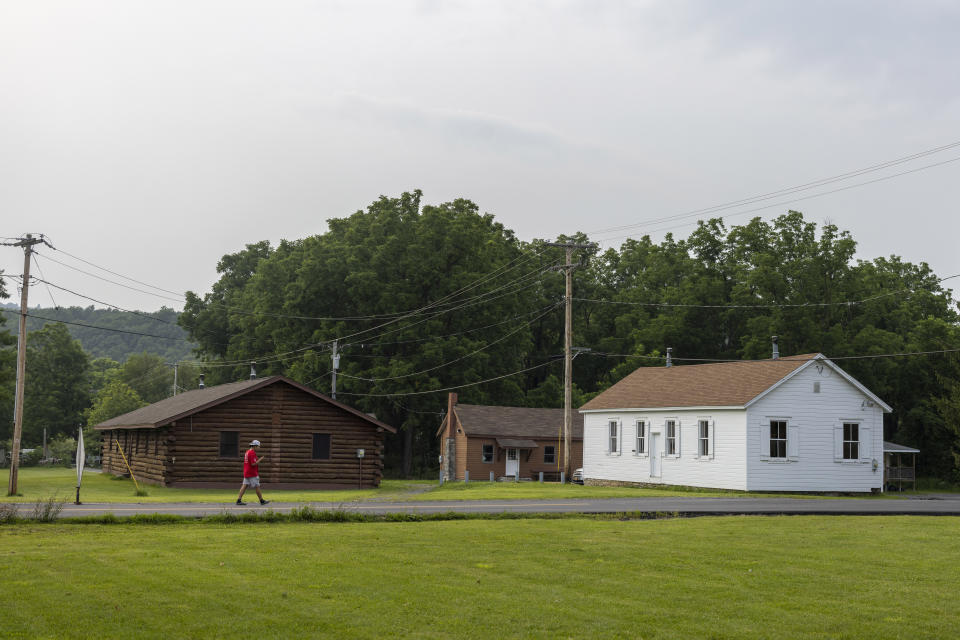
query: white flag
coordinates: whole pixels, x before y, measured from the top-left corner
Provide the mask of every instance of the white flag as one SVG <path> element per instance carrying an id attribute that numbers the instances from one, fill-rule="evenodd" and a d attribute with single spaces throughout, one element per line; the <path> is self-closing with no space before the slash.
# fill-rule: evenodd
<path id="1" fill-rule="evenodd" d="M 77 488 L 79 489 L 81 486 L 82 477 L 85 460 L 85 452 L 82 427 L 78 431 L 78 438 L 76 459 L 77 475 Z"/>

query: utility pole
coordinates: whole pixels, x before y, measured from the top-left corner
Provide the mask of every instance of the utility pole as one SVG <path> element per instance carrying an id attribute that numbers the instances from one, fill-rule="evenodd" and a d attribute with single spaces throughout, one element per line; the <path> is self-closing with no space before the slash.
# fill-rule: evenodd
<path id="1" fill-rule="evenodd" d="M 331 395 L 332 399 L 336 400 L 336 393 L 337 371 L 339 367 L 340 356 L 337 350 L 338 344 L 338 340 L 334 340 L 332 343 L 332 370 Z"/>
<path id="2" fill-rule="evenodd" d="M 26 322 L 28 306 L 28 297 L 30 260 L 34 245 L 42 243 L 49 245 L 42 236 L 36 238 L 27 233 L 25 237 L 13 243 L 4 243 L 9 245 L 24 247 L 24 267 L 22 279 L 20 316 L 19 322 L 15 400 L 14 431 L 12 444 L 13 454 L 11 460 L 8 488 L 8 495 L 12 496 L 18 494 L 18 475 L 20 456 L 24 398 L 24 387 L 26 355 Z"/>
<path id="3" fill-rule="evenodd" d="M 172 391 L 172 395 L 177 395 L 178 389 L 178 362 L 172 363 L 174 374 L 173 387 Z"/>
<path id="4" fill-rule="evenodd" d="M 584 243 L 559 242 L 555 243 L 545 243 L 546 246 L 561 247 L 565 249 L 565 264 L 562 268 L 565 273 L 565 326 L 564 349 L 564 458 L 563 470 L 565 479 L 569 479 L 571 475 L 570 445 L 573 417 L 572 408 L 572 271 L 577 265 L 573 263 L 573 248 L 588 249 L 597 247 L 595 243 Z"/>

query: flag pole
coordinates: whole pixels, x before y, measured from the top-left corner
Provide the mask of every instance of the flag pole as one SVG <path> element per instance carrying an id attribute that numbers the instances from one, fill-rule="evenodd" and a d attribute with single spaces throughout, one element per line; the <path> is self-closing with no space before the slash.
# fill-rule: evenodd
<path id="1" fill-rule="evenodd" d="M 82 504 L 80 501 L 80 489 L 82 481 L 82 477 L 85 460 L 85 450 L 82 429 L 82 425 L 78 425 L 78 435 L 76 461 L 77 471 L 76 500 L 74 504 L 78 505 Z"/>

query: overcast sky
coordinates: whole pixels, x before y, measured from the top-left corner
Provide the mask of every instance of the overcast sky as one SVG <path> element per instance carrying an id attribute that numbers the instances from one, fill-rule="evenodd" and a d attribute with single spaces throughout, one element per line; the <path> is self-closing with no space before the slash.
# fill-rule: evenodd
<path id="1" fill-rule="evenodd" d="M 468 197 L 525 240 L 585 230 L 605 246 L 618 246 L 625 234 L 661 236 L 665 226 L 685 237 L 693 225 L 641 223 L 836 175 L 960 141 L 960 4 L 952 1 L 648 2 L 439 2 L 66 1 L 0 3 L 0 237 L 44 232 L 58 249 L 123 274 L 174 291 L 209 291 L 219 257 L 261 239 L 301 238 L 326 231 L 326 218 L 346 216 L 384 195 L 420 188 L 427 204 Z M 959 273 L 960 161 L 810 200 L 773 199 L 779 206 L 728 218 L 730 225 L 799 208 L 810 221 L 835 223 L 857 239 L 861 259 L 896 253 L 913 262 L 926 261 L 941 277 Z M 52 262 L 46 256 L 92 270 L 64 255 L 44 249 L 38 263 L 46 279 L 113 305 L 150 310 L 178 303 L 106 284 Z M 960 157 L 959 147 L 818 190 L 824 191 Z M 22 274 L 22 251 L 0 246 L 0 270 Z M 54 290 L 56 304 L 86 306 L 91 302 Z M 47 289 L 31 288 L 31 305 L 52 305 Z M 627 232 L 596 233 L 620 225 L 638 225 Z"/>

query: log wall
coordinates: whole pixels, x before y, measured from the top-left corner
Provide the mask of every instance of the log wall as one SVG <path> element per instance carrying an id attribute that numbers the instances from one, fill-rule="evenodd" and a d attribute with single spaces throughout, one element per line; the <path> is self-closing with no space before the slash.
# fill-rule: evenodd
<path id="1" fill-rule="evenodd" d="M 321 399 L 279 381 L 178 421 L 157 430 L 118 430 L 109 433 L 118 434 L 125 451 L 138 480 L 173 485 L 240 486 L 242 480 L 243 456 L 253 438 L 262 442 L 258 455 L 266 456 L 260 467 L 260 481 L 267 485 L 285 485 L 370 488 L 379 486 L 383 467 L 383 435 L 378 427 Z M 103 470 L 112 473 L 126 473 L 126 469 L 114 445 L 112 449 L 104 442 Z M 220 457 L 220 434 L 224 430 L 238 433 L 238 451 L 235 457 Z M 330 434 L 330 459 L 312 459 L 314 433 Z M 155 431 L 155 436 L 140 435 L 141 441 L 139 447 L 134 432 Z M 362 467 L 357 457 L 359 447 L 365 450 Z"/>

